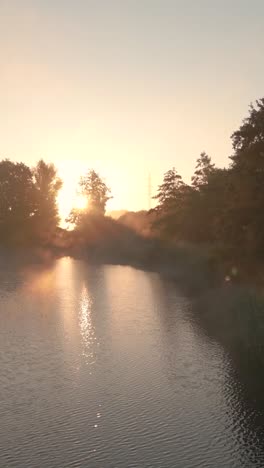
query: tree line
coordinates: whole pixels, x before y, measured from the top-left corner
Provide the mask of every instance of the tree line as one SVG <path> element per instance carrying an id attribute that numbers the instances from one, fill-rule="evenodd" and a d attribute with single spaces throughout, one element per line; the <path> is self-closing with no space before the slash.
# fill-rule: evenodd
<path id="1" fill-rule="evenodd" d="M 38 244 L 50 244 L 53 240 L 60 223 L 60 218 L 57 203 L 57 196 L 63 184 L 53 163 L 49 164 L 41 160 L 32 168 L 21 162 L 15 162 L 5 159 L 0 162 L 0 243 L 5 244 L 31 245 Z M 74 224 L 76 229 L 80 228 L 85 222 L 89 209 L 89 216 L 104 216 L 106 204 L 111 197 L 109 188 L 94 170 L 90 170 L 80 179 L 79 192 L 87 197 L 87 209 L 83 210 L 72 209 L 67 221 Z"/>
<path id="2" fill-rule="evenodd" d="M 191 184 L 186 184 L 174 167 L 166 172 L 155 196 L 156 207 L 146 214 L 148 234 L 169 242 L 173 241 L 215 246 L 224 252 L 241 255 L 245 258 L 261 258 L 264 246 L 264 98 L 249 106 L 249 114 L 231 137 L 233 146 L 229 167 L 225 168 L 217 168 L 210 157 L 204 152 L 198 157 Z M 0 243 L 46 243 L 51 241 L 60 223 L 57 201 L 57 196 L 63 182 L 59 177 L 55 166 L 40 160 L 35 167 L 31 168 L 24 164 L 5 159 L 0 162 Z M 67 221 L 75 227 L 75 232 L 81 232 L 88 235 L 90 229 L 95 232 L 96 222 L 104 217 L 107 203 L 111 196 L 111 190 L 97 172 L 91 169 L 80 178 L 79 192 L 87 198 L 87 208 L 82 210 L 72 209 Z M 144 216 L 141 211 L 139 220 L 134 213 L 133 223 L 144 223 Z"/>
<path id="3" fill-rule="evenodd" d="M 168 170 L 165 174 L 156 196 L 157 206 L 153 211 L 156 215 L 152 228 L 165 239 L 212 245 L 217 246 L 225 252 L 230 252 L 241 255 L 245 258 L 260 258 L 264 251 L 264 98 L 250 105 L 249 114 L 243 121 L 240 128 L 231 135 L 233 150 L 228 168 L 217 168 L 208 155 L 204 151 L 198 158 L 191 184 L 186 184 L 175 168 Z"/>
<path id="4" fill-rule="evenodd" d="M 58 210 L 56 200 L 58 192 L 62 185 L 61 179 L 57 176 L 57 172 L 53 164 L 47 164 L 41 159 L 34 168 L 30 168 L 22 162 L 15 162 L 5 159 L 0 162 L 0 241 L 3 243 L 15 243 L 19 244 L 39 242 L 50 238 L 59 222 Z"/>

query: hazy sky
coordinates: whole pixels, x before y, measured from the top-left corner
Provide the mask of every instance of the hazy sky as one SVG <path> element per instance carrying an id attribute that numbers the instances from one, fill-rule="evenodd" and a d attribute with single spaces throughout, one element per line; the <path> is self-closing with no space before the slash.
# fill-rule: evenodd
<path id="1" fill-rule="evenodd" d="M 174 165 L 188 182 L 195 163 L 201 151 L 206 150 L 218 165 L 226 165 L 231 151 L 230 136 L 246 114 L 250 102 L 264 95 L 264 0 L 59 0 L 0 0 L 0 156 L 31 164 L 41 157 L 56 164 L 70 189 L 82 171 L 89 167 L 99 170 L 111 186 L 115 197 L 111 207 L 135 209 L 147 207 L 147 173 L 151 171 L 154 190 L 164 171 Z"/>

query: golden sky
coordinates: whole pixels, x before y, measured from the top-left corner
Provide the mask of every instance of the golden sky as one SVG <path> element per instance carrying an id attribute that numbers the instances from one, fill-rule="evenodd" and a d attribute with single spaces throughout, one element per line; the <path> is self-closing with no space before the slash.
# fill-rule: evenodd
<path id="1" fill-rule="evenodd" d="M 226 165 L 231 152 L 230 135 L 236 129 L 247 112 L 248 104 L 263 95 L 264 64 L 263 57 L 264 2 L 259 0 L 245 1 L 191 0 L 187 2 L 176 0 L 0 0 L 0 156 L 32 164 L 40 158 L 55 163 L 65 181 L 65 193 L 73 193 L 79 176 L 89 168 L 97 169 L 112 189 L 114 198 L 110 203 L 110 209 L 140 209 L 148 206 L 147 186 L 148 172 L 152 174 L 153 192 L 166 170 L 174 165 L 188 182 L 197 158 L 203 149 L 210 154 L 218 165 Z"/>

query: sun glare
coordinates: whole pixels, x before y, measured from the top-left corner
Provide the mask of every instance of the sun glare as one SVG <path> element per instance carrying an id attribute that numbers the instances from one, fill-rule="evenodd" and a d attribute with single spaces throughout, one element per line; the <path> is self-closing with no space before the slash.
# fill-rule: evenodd
<path id="1" fill-rule="evenodd" d="M 85 196 L 81 195 L 77 195 L 73 201 L 73 208 L 79 209 L 81 210 L 86 208 L 87 206 L 87 198 Z"/>
<path id="2" fill-rule="evenodd" d="M 57 164 L 58 170 L 58 174 L 61 178 L 64 184 L 58 194 L 57 201 L 59 213 L 61 220 L 61 226 L 66 228 L 68 223 L 65 221 L 68 217 L 72 209 L 84 210 L 87 206 L 87 198 L 80 194 L 78 194 L 78 186 L 81 175 L 85 172 L 85 168 L 81 163 L 70 161 L 64 161 L 63 164 Z"/>
<path id="3" fill-rule="evenodd" d="M 61 224 L 64 228 L 66 226 L 65 221 L 69 215 L 72 209 L 84 210 L 87 206 L 87 198 L 80 194 L 76 194 L 76 190 L 73 189 L 65 184 L 60 191 L 58 195 L 57 201 L 59 212 L 61 219 Z"/>

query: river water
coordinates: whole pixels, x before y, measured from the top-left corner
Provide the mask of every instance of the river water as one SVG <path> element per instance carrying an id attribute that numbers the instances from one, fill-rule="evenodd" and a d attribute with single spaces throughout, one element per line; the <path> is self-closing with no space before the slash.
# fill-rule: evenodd
<path id="1" fill-rule="evenodd" d="M 193 319 L 191 300 L 184 296 L 173 283 L 162 279 L 157 275 L 122 266 L 91 266 L 79 261 L 64 258 L 46 266 L 19 266 L 14 263 L 3 262 L 0 272 L 0 467 L 39 468 L 75 467 L 104 468 L 155 468 L 264 467 L 264 460 L 261 433 L 254 423 L 256 409 L 250 410 L 244 397 L 243 386 L 226 351 L 215 341 L 207 336 Z"/>

